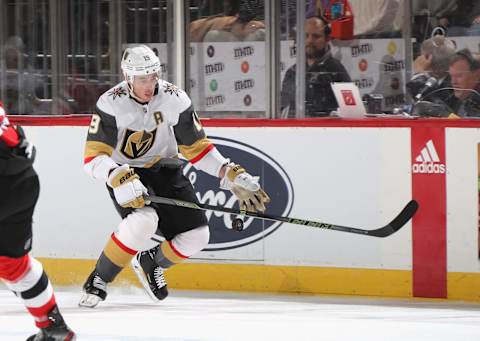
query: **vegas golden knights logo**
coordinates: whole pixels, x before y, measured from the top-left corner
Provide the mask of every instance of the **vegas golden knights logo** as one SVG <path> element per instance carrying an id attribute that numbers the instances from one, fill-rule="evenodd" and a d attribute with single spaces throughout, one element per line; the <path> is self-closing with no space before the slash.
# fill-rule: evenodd
<path id="1" fill-rule="evenodd" d="M 128 158 L 133 159 L 138 158 L 146 154 L 151 148 L 154 142 L 157 130 L 157 128 L 149 132 L 145 131 L 133 131 L 128 128 L 125 132 L 125 136 L 123 140 L 122 145 L 121 152 Z"/>

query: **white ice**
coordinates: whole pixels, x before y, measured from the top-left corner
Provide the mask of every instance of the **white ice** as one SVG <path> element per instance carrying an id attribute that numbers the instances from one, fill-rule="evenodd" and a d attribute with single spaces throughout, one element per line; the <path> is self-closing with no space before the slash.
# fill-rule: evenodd
<path id="1" fill-rule="evenodd" d="M 363 341 L 423 341 L 480 340 L 480 305 L 447 301 L 399 300 L 376 298 L 306 296 L 289 295 L 275 296 L 271 295 L 173 291 L 164 302 L 154 303 L 139 289 L 110 289 L 107 300 L 94 309 L 76 307 L 81 293 L 79 288 L 57 289 L 56 297 L 66 321 L 78 334 L 77 340 L 127 341 L 166 340 L 170 341 L 231 340 L 254 341 L 259 340 L 278 341 L 282 340 Z M 0 288 L 0 341 L 24 340 L 36 331 L 32 319 L 26 312 L 18 299 L 10 292 Z"/>

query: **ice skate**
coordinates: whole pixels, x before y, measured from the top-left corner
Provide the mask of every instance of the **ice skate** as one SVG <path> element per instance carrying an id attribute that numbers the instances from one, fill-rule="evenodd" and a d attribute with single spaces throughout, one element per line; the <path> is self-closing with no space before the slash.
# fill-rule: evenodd
<path id="1" fill-rule="evenodd" d="M 100 301 L 104 301 L 107 295 L 106 288 L 107 283 L 100 277 L 98 273 L 94 270 L 90 275 L 87 280 L 83 287 L 84 293 L 80 300 L 79 305 L 81 307 L 85 307 L 94 308 Z"/>
<path id="2" fill-rule="evenodd" d="M 38 333 L 29 337 L 26 341 L 71 341 L 76 340 L 76 336 L 74 332 L 66 325 L 62 316 L 59 311 L 56 305 L 48 314 L 48 319 L 53 323 L 48 327 L 40 329 Z"/>
<path id="3" fill-rule="evenodd" d="M 153 301 L 157 301 L 165 299 L 168 295 L 168 291 L 163 269 L 157 265 L 154 259 L 155 255 L 159 248 L 159 246 L 146 251 L 138 252 L 131 262 L 132 267 L 144 288 Z"/>

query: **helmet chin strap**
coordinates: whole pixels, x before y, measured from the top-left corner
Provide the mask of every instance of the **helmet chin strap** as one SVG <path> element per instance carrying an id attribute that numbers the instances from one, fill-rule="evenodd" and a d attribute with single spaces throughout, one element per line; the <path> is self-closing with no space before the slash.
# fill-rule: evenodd
<path id="1" fill-rule="evenodd" d="M 134 76 L 129 76 L 125 74 L 124 73 L 124 77 L 126 81 L 130 96 L 137 100 L 138 102 L 142 103 L 146 102 L 145 101 L 141 99 L 134 93 L 133 84 L 132 84 Z"/>
<path id="2" fill-rule="evenodd" d="M 139 97 L 135 95 L 133 88 L 133 85 L 129 82 L 127 80 L 127 86 L 129 90 L 130 96 L 137 100 L 137 101 L 142 103 L 145 101 L 139 98 Z"/>

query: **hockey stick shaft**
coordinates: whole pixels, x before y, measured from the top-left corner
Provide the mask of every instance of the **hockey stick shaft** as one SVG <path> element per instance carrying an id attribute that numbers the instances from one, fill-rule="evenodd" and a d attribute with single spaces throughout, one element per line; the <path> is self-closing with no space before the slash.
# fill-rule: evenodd
<path id="1" fill-rule="evenodd" d="M 382 237 L 388 236 L 396 232 L 410 220 L 418 209 L 418 204 L 415 200 L 411 200 L 396 217 L 388 224 L 380 228 L 373 230 L 369 230 L 309 220 L 267 214 L 255 212 L 243 211 L 238 210 L 221 206 L 217 206 L 186 201 L 158 196 L 149 195 L 144 199 L 154 203 L 181 207 L 200 210 L 207 210 L 238 215 L 243 215 L 259 219 L 279 222 L 283 222 L 315 228 L 325 229 L 369 236 Z"/>

